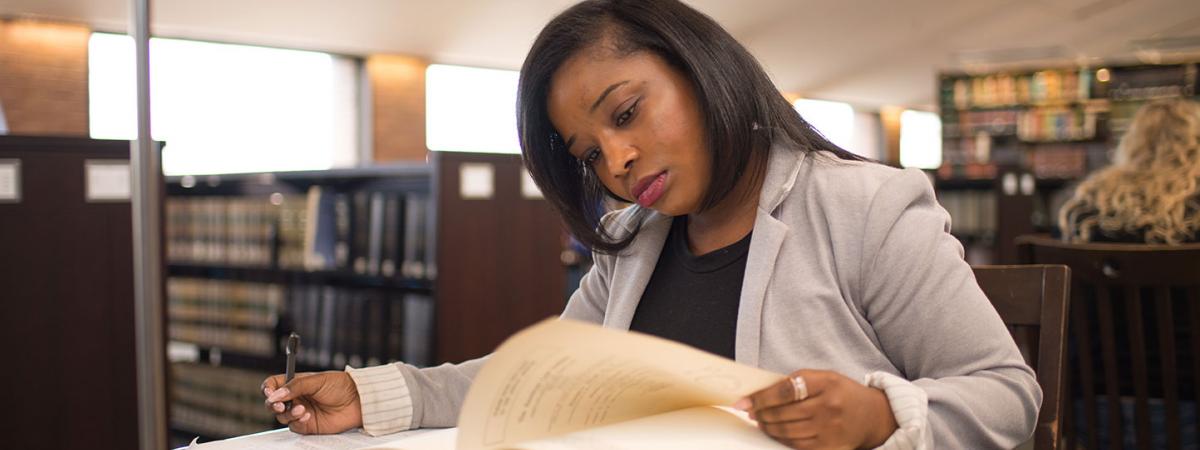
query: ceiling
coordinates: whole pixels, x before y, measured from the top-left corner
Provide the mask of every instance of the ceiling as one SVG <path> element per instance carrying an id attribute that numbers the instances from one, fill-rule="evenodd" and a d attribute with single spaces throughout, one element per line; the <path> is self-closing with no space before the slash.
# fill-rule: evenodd
<path id="1" fill-rule="evenodd" d="M 780 89 L 808 97 L 844 101 L 867 108 L 889 105 L 928 107 L 934 103 L 935 75 L 939 70 L 989 69 L 1002 66 L 1038 66 L 1120 60 L 1152 60 L 1164 54 L 1137 50 L 1139 45 L 1175 44 L 1174 55 L 1200 56 L 1200 0 L 840 0 L 688 0 L 691 5 L 715 18 L 760 59 Z M 517 69 L 539 28 L 573 0 L 340 0 L 152 0 L 152 28 L 155 35 L 326 51 L 354 55 L 397 53 L 423 56 L 434 62 Z M 85 23 L 100 31 L 124 31 L 128 25 L 129 0 L 0 0 L 0 16 L 39 17 Z"/>

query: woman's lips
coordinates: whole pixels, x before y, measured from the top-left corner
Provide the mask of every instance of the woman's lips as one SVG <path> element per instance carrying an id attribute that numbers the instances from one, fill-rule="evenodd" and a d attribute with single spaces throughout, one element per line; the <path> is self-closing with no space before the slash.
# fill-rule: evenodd
<path id="1" fill-rule="evenodd" d="M 663 194 L 667 174 L 665 171 L 653 176 L 648 176 L 639 181 L 634 188 L 633 193 L 638 204 L 643 207 L 649 207 L 655 203 Z"/>

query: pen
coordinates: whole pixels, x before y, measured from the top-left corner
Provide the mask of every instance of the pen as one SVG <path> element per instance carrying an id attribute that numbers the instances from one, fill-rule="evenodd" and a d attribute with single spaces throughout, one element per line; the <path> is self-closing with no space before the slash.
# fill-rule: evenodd
<path id="1" fill-rule="evenodd" d="M 300 337 L 297 333 L 293 332 L 289 335 L 285 348 L 286 360 L 285 385 L 291 381 L 295 375 L 295 362 L 299 344 Z M 288 400 L 285 404 L 285 411 L 289 411 L 292 406 L 292 402 Z"/>

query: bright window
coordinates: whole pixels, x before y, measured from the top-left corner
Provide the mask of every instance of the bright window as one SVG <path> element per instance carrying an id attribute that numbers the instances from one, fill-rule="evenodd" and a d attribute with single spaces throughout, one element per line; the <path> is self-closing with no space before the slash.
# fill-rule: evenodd
<path id="1" fill-rule="evenodd" d="M 836 145 L 850 151 L 861 154 L 862 150 L 854 149 L 855 116 L 853 108 L 849 104 L 840 102 L 808 99 L 798 99 L 792 104 L 799 114 L 829 140 Z"/>
<path id="2" fill-rule="evenodd" d="M 935 113 L 910 110 L 906 110 L 901 113 L 900 150 L 900 161 L 902 166 L 929 169 L 936 169 L 941 165 L 942 149 L 941 119 Z"/>
<path id="3" fill-rule="evenodd" d="M 428 67 L 426 74 L 426 108 L 427 146 L 430 150 L 499 153 L 519 153 L 520 149 L 516 127 L 516 100 L 518 72 L 512 71 L 435 64 Z"/>
<path id="4" fill-rule="evenodd" d="M 354 165 L 357 159 L 356 69 L 353 60 L 315 52 L 156 38 L 151 40 L 151 106 L 153 139 L 167 142 L 162 159 L 163 171 L 169 175 L 321 169 Z M 133 139 L 136 135 L 136 84 L 133 39 L 124 35 L 93 33 L 89 43 L 90 135 L 98 139 Z"/>

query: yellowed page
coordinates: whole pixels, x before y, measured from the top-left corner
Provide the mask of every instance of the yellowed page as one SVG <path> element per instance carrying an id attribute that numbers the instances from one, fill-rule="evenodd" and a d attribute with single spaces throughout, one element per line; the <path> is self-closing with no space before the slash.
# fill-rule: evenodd
<path id="1" fill-rule="evenodd" d="M 769 438 L 742 414 L 733 410 L 714 407 L 694 407 L 600 427 L 577 431 L 563 436 L 552 437 L 525 443 L 518 446 L 519 450 L 642 450 L 646 449 L 665 450 L 784 450 L 788 448 Z"/>
<path id="2" fill-rule="evenodd" d="M 598 326 L 574 321 L 549 319 L 516 334 L 495 351 L 476 377 L 465 400 L 459 420 L 458 450 L 508 448 L 518 443 L 695 406 L 728 405 L 740 398 L 782 379 L 782 375 L 744 365 L 667 340 L 637 333 L 604 329 Z"/>

